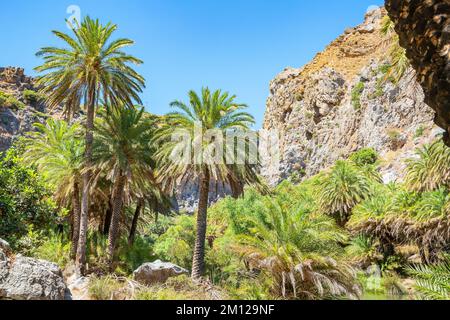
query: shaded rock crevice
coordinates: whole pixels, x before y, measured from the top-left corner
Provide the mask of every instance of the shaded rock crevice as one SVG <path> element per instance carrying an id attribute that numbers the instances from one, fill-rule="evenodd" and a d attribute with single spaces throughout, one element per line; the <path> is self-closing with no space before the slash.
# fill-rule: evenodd
<path id="1" fill-rule="evenodd" d="M 395 29 L 399 36 L 401 46 L 406 49 L 406 54 L 417 74 L 417 79 L 423 89 L 425 96 L 425 102 L 436 112 L 435 123 L 446 131 L 444 135 L 444 140 L 450 147 L 450 0 L 386 0 L 386 8 L 390 17 L 395 24 Z"/>

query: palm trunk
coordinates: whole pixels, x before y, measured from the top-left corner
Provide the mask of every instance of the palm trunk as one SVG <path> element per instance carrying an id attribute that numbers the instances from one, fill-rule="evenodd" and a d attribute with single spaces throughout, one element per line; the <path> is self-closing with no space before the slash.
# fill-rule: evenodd
<path id="1" fill-rule="evenodd" d="M 75 182 L 73 186 L 72 204 L 73 210 L 72 233 L 72 242 L 71 255 L 71 259 L 75 259 L 76 257 L 79 238 L 80 230 L 80 214 L 81 210 L 80 195 L 80 190 L 78 182 Z"/>
<path id="2" fill-rule="evenodd" d="M 106 213 L 106 214 L 104 222 L 103 231 L 103 235 L 108 235 L 109 233 L 111 223 L 112 215 L 112 194 L 109 198 L 108 210 L 107 208 Z"/>
<path id="3" fill-rule="evenodd" d="M 135 236 L 139 219 L 141 211 L 142 211 L 144 202 L 143 199 L 139 199 L 137 203 L 137 204 L 130 231 L 128 242 L 130 246 L 134 244 Z"/>
<path id="4" fill-rule="evenodd" d="M 93 133 L 95 110 L 96 93 L 95 88 L 91 86 L 89 93 L 87 112 L 86 126 L 85 147 L 85 167 L 89 169 L 83 174 L 83 186 L 81 206 L 80 223 L 79 242 L 77 248 L 76 263 L 76 267 L 79 274 L 84 275 L 86 270 L 86 248 L 88 227 L 89 211 L 89 196 L 91 173 L 92 158 L 93 148 Z"/>
<path id="5" fill-rule="evenodd" d="M 121 171 L 115 183 L 113 194 L 113 203 L 112 216 L 108 239 L 108 262 L 111 273 L 114 268 L 114 257 L 116 248 L 116 244 L 117 240 L 120 236 L 120 219 L 122 210 L 123 202 L 123 196 L 125 184 L 127 179 L 125 175 Z"/>
<path id="6" fill-rule="evenodd" d="M 208 169 L 204 169 L 204 171 L 200 179 L 200 183 L 199 202 L 197 218 L 197 232 L 196 237 L 193 257 L 192 272 L 192 280 L 198 280 L 204 275 L 205 269 L 204 256 L 205 258 L 205 246 L 207 226 L 207 213 L 209 198 L 210 174 Z"/>

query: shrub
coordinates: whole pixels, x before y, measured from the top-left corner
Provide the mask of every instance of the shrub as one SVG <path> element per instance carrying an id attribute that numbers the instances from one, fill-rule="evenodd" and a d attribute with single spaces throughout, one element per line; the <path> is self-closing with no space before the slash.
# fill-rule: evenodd
<path id="1" fill-rule="evenodd" d="M 154 250 L 157 256 L 162 260 L 169 261 L 190 270 L 192 262 L 193 247 L 195 239 L 195 223 L 194 217 L 185 215 L 183 215 L 176 218 L 174 225 L 169 228 L 166 233 L 159 238 L 155 243 Z"/>
<path id="2" fill-rule="evenodd" d="M 18 100 L 13 96 L 2 92 L 0 92 L 0 106 L 1 106 L 15 110 L 21 110 L 25 108 L 25 104 Z"/>
<path id="3" fill-rule="evenodd" d="M 364 148 L 350 155 L 349 160 L 350 160 L 354 163 L 359 166 L 372 165 L 376 163 L 379 157 L 377 152 L 372 148 Z"/>
<path id="4" fill-rule="evenodd" d="M 127 289 L 127 284 L 124 280 L 112 275 L 110 275 L 103 277 L 92 277 L 90 278 L 88 291 L 91 299 L 104 301 L 109 300 L 123 300 L 132 298 L 128 288 Z"/>
<path id="5" fill-rule="evenodd" d="M 23 93 L 23 97 L 26 102 L 30 104 L 35 104 L 42 100 L 44 100 L 43 99 L 42 95 L 35 91 L 31 90 L 24 90 Z"/>
<path id="6" fill-rule="evenodd" d="M 47 185 L 43 183 L 43 179 L 34 169 L 24 162 L 20 155 L 23 155 L 23 146 L 19 142 L 5 153 L 4 157 L 0 157 L 0 236 L 10 243 L 15 250 L 21 250 L 18 240 L 27 235 L 30 229 L 47 235 L 56 225 L 56 220 L 58 216 L 55 203 L 51 199 L 52 192 Z"/>
<path id="7" fill-rule="evenodd" d="M 210 300 L 211 296 L 200 286 L 198 286 L 192 282 L 192 281 L 186 274 L 181 276 L 168 279 L 166 283 L 146 288 L 142 288 L 135 293 L 134 299 L 139 300 Z"/>
<path id="8" fill-rule="evenodd" d="M 351 93 L 351 98 L 352 104 L 355 110 L 359 110 L 361 107 L 361 96 L 365 88 L 365 86 L 363 82 L 359 82 L 353 89 Z"/>
<path id="9" fill-rule="evenodd" d="M 70 250 L 71 244 L 63 239 L 61 235 L 52 234 L 52 235 L 44 239 L 38 247 L 31 250 L 31 255 L 36 258 L 56 263 L 63 270 L 70 260 Z"/>
<path id="10" fill-rule="evenodd" d="M 416 129 L 414 136 L 414 138 L 419 138 L 423 136 L 425 131 L 425 127 L 421 125 Z"/>

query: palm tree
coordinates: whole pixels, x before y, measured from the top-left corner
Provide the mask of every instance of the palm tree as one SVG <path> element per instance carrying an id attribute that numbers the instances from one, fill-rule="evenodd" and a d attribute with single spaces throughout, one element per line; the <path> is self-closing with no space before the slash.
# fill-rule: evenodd
<path id="1" fill-rule="evenodd" d="M 46 47 L 41 49 L 36 55 L 44 58 L 44 64 L 36 68 L 36 71 L 46 73 L 37 79 L 37 83 L 41 88 L 41 92 L 46 98 L 46 102 L 50 109 L 63 105 L 65 114 L 69 117 L 84 105 L 87 115 L 85 126 L 86 130 L 85 141 L 85 164 L 88 168 L 92 166 L 93 138 L 93 129 L 95 114 L 99 99 L 103 99 L 105 103 L 117 105 L 120 101 L 129 106 L 133 105 L 133 100 L 140 103 L 139 93 L 144 86 L 144 78 L 131 68 L 130 64 L 142 64 L 141 60 L 125 53 L 122 49 L 134 43 L 128 39 L 118 39 L 111 42 L 111 37 L 118 27 L 110 23 L 103 25 L 97 20 L 86 17 L 80 25 L 72 27 L 73 36 L 54 30 L 53 34 L 63 41 L 68 48 Z M 91 171 L 87 170 L 83 176 L 83 184 L 81 209 L 80 235 L 76 262 L 80 272 L 84 272 L 86 260 L 86 241 L 88 224 L 89 192 L 90 187 Z"/>
<path id="2" fill-rule="evenodd" d="M 158 140 L 161 144 L 157 155 L 160 180 L 167 190 L 172 191 L 178 184 L 198 179 L 199 187 L 199 200 L 197 218 L 197 231 L 193 256 L 192 277 L 196 281 L 203 276 L 205 269 L 204 259 L 205 253 L 205 241 L 207 225 L 207 210 L 209 203 L 210 184 L 212 181 L 229 183 L 231 179 L 236 180 L 243 178 L 242 183 L 248 182 L 254 178 L 253 173 L 254 168 L 247 163 L 238 165 L 239 171 L 236 166 L 228 164 L 224 161 L 227 153 L 233 153 L 233 148 L 224 149 L 223 157 L 214 162 L 213 158 L 218 155 L 215 150 L 217 140 L 204 138 L 203 135 L 196 135 L 197 130 L 214 132 L 219 136 L 224 136 L 233 131 L 239 131 L 246 132 L 254 122 L 254 118 L 249 114 L 242 111 L 247 105 L 236 103 L 236 96 L 232 96 L 219 90 L 212 92 L 207 88 L 203 88 L 200 96 L 193 91 L 189 91 L 189 105 L 179 101 L 174 101 L 170 105 L 178 111 L 168 114 L 166 124 L 160 131 Z M 180 141 L 172 141 L 172 137 L 187 135 L 189 139 L 185 144 L 181 143 L 182 147 L 194 148 L 194 152 L 181 152 L 183 159 L 174 159 L 173 155 L 180 151 Z"/>
<path id="3" fill-rule="evenodd" d="M 323 180 L 321 181 L 319 189 L 319 207 L 323 213 L 333 216 L 340 226 L 345 226 L 350 216 L 351 210 L 358 204 L 370 196 L 372 189 L 370 176 L 374 173 L 368 174 L 350 162 L 344 161 L 337 161 L 335 165 Z"/>
<path id="4" fill-rule="evenodd" d="M 450 256 L 447 255 L 442 263 L 434 265 L 418 265 L 412 266 L 406 271 L 416 279 L 416 287 L 419 297 L 426 300 L 450 300 Z"/>
<path id="5" fill-rule="evenodd" d="M 131 194 L 130 189 L 133 185 L 146 190 L 148 183 L 154 182 L 153 175 L 153 149 L 150 144 L 155 127 L 154 121 L 145 113 L 143 108 L 107 107 L 105 117 L 99 118 L 95 125 L 94 160 L 94 170 L 100 178 L 106 172 L 106 178 L 113 182 L 112 193 L 112 213 L 108 239 L 109 267 L 113 267 L 113 261 L 120 229 L 119 225 L 126 196 Z"/>
<path id="6" fill-rule="evenodd" d="M 272 292 L 276 297 L 314 300 L 341 297 L 357 298 L 359 292 L 354 273 L 351 267 L 344 262 L 340 261 L 344 252 L 340 244 L 346 240 L 346 235 L 337 227 L 332 219 L 324 215 L 315 215 L 303 210 L 293 212 L 281 202 L 267 202 L 266 207 L 266 213 L 264 217 L 258 216 L 254 218 L 254 227 L 249 235 L 239 235 L 239 242 L 242 246 L 241 250 L 249 260 L 250 264 L 265 272 L 273 283 Z"/>
<path id="7" fill-rule="evenodd" d="M 76 124 L 70 126 L 64 121 L 57 121 L 49 118 L 45 125 L 41 124 L 35 124 L 37 131 L 30 134 L 31 136 L 27 139 L 28 147 L 24 158 L 36 165 L 39 170 L 44 173 L 47 181 L 56 188 L 55 195 L 58 202 L 62 205 L 66 205 L 70 203 L 72 207 L 72 241 L 71 256 L 75 259 L 79 237 L 79 233 L 80 213 L 81 209 L 80 202 L 80 193 L 81 173 L 84 148 L 84 143 L 80 137 L 81 129 L 80 125 Z"/>
<path id="8" fill-rule="evenodd" d="M 391 19 L 386 15 L 382 21 L 381 33 L 386 39 L 386 43 L 390 45 L 389 54 L 390 61 L 390 65 L 387 74 L 386 72 L 385 80 L 391 79 L 394 84 L 398 83 L 410 66 L 410 63 L 408 59 L 406 54 L 406 50 L 400 46 L 399 39 L 398 35 L 395 32 L 395 25 Z"/>

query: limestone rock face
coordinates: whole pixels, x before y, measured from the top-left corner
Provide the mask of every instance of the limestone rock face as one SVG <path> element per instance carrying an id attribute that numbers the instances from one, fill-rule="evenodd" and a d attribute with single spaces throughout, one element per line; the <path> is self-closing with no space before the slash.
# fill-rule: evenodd
<path id="1" fill-rule="evenodd" d="M 0 239 L 0 299 L 17 300 L 63 300 L 70 299 L 70 292 L 68 291 L 63 279 L 62 272 L 57 265 L 46 261 L 29 258 L 18 255 L 13 257 L 9 246 L 6 242 Z"/>
<path id="2" fill-rule="evenodd" d="M 445 142 L 450 146 L 450 0 L 442 0 L 411 1 L 397 0 L 386 0 L 386 8 L 395 25 L 396 32 L 400 35 L 400 45 L 406 49 L 407 55 L 417 73 L 417 78 L 425 93 L 425 102 L 436 111 L 435 123 L 446 131 L 444 137 Z"/>
<path id="3" fill-rule="evenodd" d="M 135 280 L 145 285 L 151 285 L 166 282 L 169 278 L 179 276 L 183 274 L 188 274 L 188 271 L 174 264 L 158 260 L 151 263 L 146 263 L 141 266 L 135 271 L 133 275 Z"/>
<path id="4" fill-rule="evenodd" d="M 311 176 L 328 167 L 339 159 L 346 158 L 353 152 L 365 147 L 373 147 L 384 158 L 382 173 L 387 181 L 401 180 L 405 165 L 404 160 L 414 154 L 414 149 L 424 143 L 430 142 L 441 132 L 433 126 L 433 110 L 426 105 L 422 88 L 415 79 L 415 72 L 412 68 L 408 69 L 396 85 L 386 80 L 384 69 L 388 61 L 386 45 L 380 31 L 382 18 L 385 14 L 384 9 L 377 9 L 367 14 L 365 21 L 362 25 L 348 30 L 321 53 L 317 55 L 311 63 L 299 69 L 288 68 L 278 75 L 271 83 L 264 124 L 264 129 L 277 131 L 280 137 L 280 166 L 264 167 L 262 173 L 271 185 L 296 175 Z"/>

